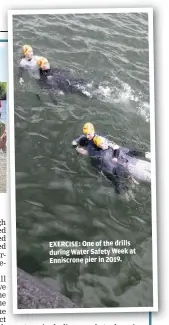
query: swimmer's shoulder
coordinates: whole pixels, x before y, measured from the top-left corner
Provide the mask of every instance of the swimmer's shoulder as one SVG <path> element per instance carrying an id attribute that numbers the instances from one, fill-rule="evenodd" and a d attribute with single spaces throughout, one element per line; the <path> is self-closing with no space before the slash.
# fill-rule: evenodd
<path id="1" fill-rule="evenodd" d="M 25 58 L 21 58 L 20 62 L 19 63 L 20 68 L 21 67 L 25 67 L 26 63 L 27 62 Z"/>

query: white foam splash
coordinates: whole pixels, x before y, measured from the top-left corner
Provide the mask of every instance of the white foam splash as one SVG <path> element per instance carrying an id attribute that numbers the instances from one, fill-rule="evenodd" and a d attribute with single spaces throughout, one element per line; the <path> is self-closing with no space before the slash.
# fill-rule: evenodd
<path id="1" fill-rule="evenodd" d="M 150 112 L 149 103 L 144 101 L 143 100 L 143 95 L 141 91 L 137 93 L 133 90 L 129 84 L 122 82 L 119 78 L 115 77 L 114 79 L 116 82 L 118 84 L 112 87 L 107 83 L 104 83 L 106 82 L 100 84 L 97 91 L 97 95 L 98 95 L 100 100 L 111 103 L 116 103 L 114 104 L 120 103 L 127 104 L 129 108 L 131 102 L 135 102 L 137 111 L 136 112 L 142 116 L 148 124 L 150 120 L 150 115 L 149 110 Z"/>
<path id="2" fill-rule="evenodd" d="M 150 111 L 149 104 L 145 102 L 139 104 L 138 110 L 140 114 L 145 120 L 148 124 L 150 121 Z"/>

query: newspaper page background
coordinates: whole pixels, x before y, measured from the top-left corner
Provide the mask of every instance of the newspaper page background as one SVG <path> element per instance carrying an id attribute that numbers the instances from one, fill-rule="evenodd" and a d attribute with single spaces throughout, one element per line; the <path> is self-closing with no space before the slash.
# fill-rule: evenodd
<path id="1" fill-rule="evenodd" d="M 156 90 L 158 89 L 157 93 L 156 116 L 158 136 L 157 141 L 157 163 L 159 162 L 161 177 L 164 183 L 160 184 L 158 176 L 158 193 L 159 219 L 158 224 L 159 228 L 158 232 L 161 239 L 159 247 L 160 256 L 159 257 L 159 282 L 160 298 L 162 295 L 163 307 L 160 303 L 160 309 L 158 314 L 153 313 L 153 324 L 158 323 L 156 322 L 166 323 L 167 315 L 167 306 L 168 298 L 166 289 L 167 285 L 167 269 L 168 265 L 167 254 L 168 256 L 167 247 L 167 185 L 168 171 L 167 167 L 168 155 L 166 151 L 168 134 L 167 133 L 167 116 L 168 111 L 167 107 L 167 97 L 165 96 L 166 84 L 168 83 L 162 83 L 161 77 L 164 81 L 164 72 L 167 68 L 168 63 L 166 58 L 168 57 L 167 38 L 166 34 L 168 29 L 167 22 L 167 9 L 165 0 L 160 3 L 156 1 L 148 5 L 154 7 L 155 11 L 155 22 L 158 22 L 158 34 L 155 34 L 155 51 L 157 51 L 157 55 L 155 63 L 155 67 L 157 71 L 156 78 Z M 30 324 L 36 322 L 36 324 L 55 324 L 53 323 L 62 324 L 75 324 L 75 315 L 49 316 L 12 316 L 11 277 L 11 270 L 10 227 L 10 222 L 8 206 L 9 202 L 5 194 L 1 194 L 0 198 L 1 206 L 1 213 L 2 219 L 6 219 L 8 232 L 7 251 L 7 265 L 3 264 L 2 277 L 7 272 L 7 292 L 8 296 L 7 313 L 8 319 L 7 323 L 20 324 Z M 83 315 L 83 320 L 80 315 L 76 315 L 76 321 L 83 323 L 87 321 L 92 324 L 112 324 L 112 322 L 119 324 L 131 324 L 141 324 L 145 321 L 146 325 L 149 321 L 148 315 L 133 314 L 117 315 L 88 315 Z M 6 15 L 7 9 L 16 9 L 7 1 L 1 9 L 1 21 L 6 31 L 7 27 L 7 23 L 5 19 Z M 127 6 L 127 2 L 118 2 L 117 6 Z M 146 2 L 142 1 L 141 6 L 147 6 Z M 18 1 L 19 9 L 28 9 L 22 7 Z M 135 2 L 131 2 L 129 6 L 135 6 Z M 33 4 L 29 3 L 29 8 L 33 8 Z M 4 290 L 3 284 L 0 289 Z M 1 278 L 3 283 L 5 278 Z M 160 82 L 158 82 L 158 77 L 160 78 Z M 162 168 L 161 159 L 163 163 L 163 167 Z M 110 2 L 107 6 L 111 6 Z M 158 46 L 156 40 L 158 39 Z M 163 240 L 163 247 L 162 244 L 162 238 Z M 165 48 L 162 46 L 166 45 Z"/>

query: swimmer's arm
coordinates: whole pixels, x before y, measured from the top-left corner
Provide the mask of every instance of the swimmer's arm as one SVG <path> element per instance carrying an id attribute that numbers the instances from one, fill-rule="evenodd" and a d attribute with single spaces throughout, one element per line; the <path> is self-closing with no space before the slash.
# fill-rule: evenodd
<path id="1" fill-rule="evenodd" d="M 88 141 L 85 135 L 82 135 L 76 139 L 72 141 L 72 146 L 75 148 L 80 147 L 78 146 L 85 147 L 86 147 L 88 143 Z"/>
<path id="2" fill-rule="evenodd" d="M 82 155 L 86 156 L 88 155 L 88 151 L 83 147 L 87 146 L 87 144 L 88 140 L 87 140 L 86 136 L 82 135 L 80 137 L 72 141 L 72 145 L 76 150 L 76 152 Z"/>
<path id="3" fill-rule="evenodd" d="M 19 71 L 18 75 L 19 79 L 19 82 L 22 86 L 22 83 L 24 83 L 23 75 L 24 69 L 23 67 L 19 67 Z"/>
<path id="4" fill-rule="evenodd" d="M 19 66 L 19 68 L 18 77 L 21 78 L 23 77 L 24 68 L 21 66 Z"/>
<path id="5" fill-rule="evenodd" d="M 20 61 L 18 75 L 20 84 L 22 84 L 24 82 L 23 78 L 24 68 L 24 64 L 23 59 Z"/>
<path id="6" fill-rule="evenodd" d="M 108 141 L 108 143 L 109 147 L 115 150 L 119 149 L 119 146 L 116 144 L 110 141 Z"/>
<path id="7" fill-rule="evenodd" d="M 85 156 L 89 155 L 88 154 L 88 151 L 87 150 L 83 148 L 78 146 L 77 148 L 76 146 L 76 149 L 77 153 L 81 154 Z"/>
<path id="8" fill-rule="evenodd" d="M 109 147 L 114 150 L 112 150 L 113 158 L 114 160 L 114 158 L 117 159 L 119 158 L 120 151 L 120 147 L 114 143 L 110 142 L 108 142 Z"/>

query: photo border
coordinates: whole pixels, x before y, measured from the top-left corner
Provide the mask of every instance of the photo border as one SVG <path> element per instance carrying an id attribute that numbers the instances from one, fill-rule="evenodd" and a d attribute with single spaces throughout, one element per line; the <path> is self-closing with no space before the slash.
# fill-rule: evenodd
<path id="1" fill-rule="evenodd" d="M 91 9 L 57 9 L 13 10 L 8 10 L 8 49 L 10 53 L 8 60 L 9 71 L 8 90 L 10 112 L 9 121 L 9 139 L 10 137 L 9 150 L 10 172 L 9 178 L 10 184 L 10 203 L 12 247 L 12 270 L 13 278 L 12 282 L 13 300 L 13 314 L 47 314 L 88 313 L 99 313 L 144 312 L 158 312 L 158 289 L 157 266 L 157 218 L 156 195 L 156 153 L 155 130 L 155 113 L 154 90 L 154 48 L 153 25 L 153 8 L 93 8 Z M 17 309 L 17 261 L 16 228 L 16 208 L 15 185 L 16 187 L 15 178 L 15 136 L 14 113 L 14 91 L 13 58 L 13 16 L 20 15 L 63 14 L 70 14 L 111 13 L 148 13 L 149 37 L 149 75 L 150 79 L 149 83 L 150 91 L 150 131 L 151 153 L 151 173 L 152 177 L 151 184 L 152 234 L 152 252 L 153 292 L 153 307 L 115 307 L 103 308 L 105 307 L 97 308 L 68 308 L 46 309 Z"/>
<path id="2" fill-rule="evenodd" d="M 3 203 L 2 202 L 6 199 L 7 191 L 7 186 L 8 186 L 7 182 L 8 176 L 7 177 L 8 168 L 8 164 L 7 155 L 6 158 L 6 181 L 5 188 L 6 186 L 5 192 L 0 192 L 0 206 L 2 205 L 3 207 Z M 3 31 L 0 31 L 0 43 L 8 43 L 8 33 L 9 32 L 1 30 Z M 8 102 L 8 84 L 7 80 L 2 80 L 0 76 L 0 82 L 4 82 L 7 83 L 7 92 L 6 105 L 9 105 L 7 104 Z M 8 130 L 8 122 L 7 125 L 6 129 Z M 8 119 L 8 111 L 7 113 L 7 121 Z"/>

